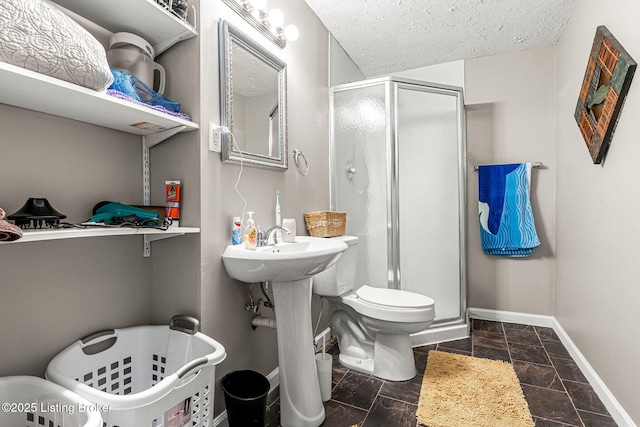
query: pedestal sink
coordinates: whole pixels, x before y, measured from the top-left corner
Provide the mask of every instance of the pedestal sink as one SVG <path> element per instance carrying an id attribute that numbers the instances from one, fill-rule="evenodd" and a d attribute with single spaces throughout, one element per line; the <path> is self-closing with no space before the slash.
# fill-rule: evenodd
<path id="1" fill-rule="evenodd" d="M 348 246 L 343 242 L 327 239 L 299 236 L 294 243 L 283 243 L 258 248 L 254 251 L 247 250 L 241 245 L 227 246 L 222 256 L 224 265 L 230 278 L 249 283 L 271 281 L 274 297 L 279 362 L 281 427 L 316 427 L 321 425 L 325 416 L 315 364 L 313 340 L 313 329 L 311 316 L 312 276 L 333 265 Z"/>

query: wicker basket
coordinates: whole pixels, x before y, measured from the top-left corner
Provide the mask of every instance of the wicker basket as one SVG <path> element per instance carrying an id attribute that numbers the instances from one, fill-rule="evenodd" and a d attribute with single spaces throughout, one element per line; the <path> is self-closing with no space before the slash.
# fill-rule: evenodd
<path id="1" fill-rule="evenodd" d="M 345 235 L 346 217 L 346 212 L 318 211 L 316 212 L 309 212 L 304 214 L 306 225 L 311 237 L 331 237 Z"/>

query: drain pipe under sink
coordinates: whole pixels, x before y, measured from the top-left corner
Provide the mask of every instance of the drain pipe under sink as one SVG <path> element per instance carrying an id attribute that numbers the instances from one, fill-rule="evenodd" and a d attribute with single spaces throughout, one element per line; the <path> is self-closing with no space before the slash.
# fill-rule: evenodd
<path id="1" fill-rule="evenodd" d="M 276 319 L 262 316 L 258 315 L 257 315 L 252 318 L 251 323 L 253 330 L 254 330 L 258 327 L 266 327 L 274 329 L 276 328 Z"/>

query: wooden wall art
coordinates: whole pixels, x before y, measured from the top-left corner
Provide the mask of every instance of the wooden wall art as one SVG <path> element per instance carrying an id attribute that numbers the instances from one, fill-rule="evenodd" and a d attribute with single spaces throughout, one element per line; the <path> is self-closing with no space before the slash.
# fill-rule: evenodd
<path id="1" fill-rule="evenodd" d="M 629 89 L 637 64 L 609 31 L 605 26 L 599 26 L 596 32 L 575 112 L 575 118 L 593 160 L 594 164 L 600 164 L 606 155 L 627 93 Z"/>

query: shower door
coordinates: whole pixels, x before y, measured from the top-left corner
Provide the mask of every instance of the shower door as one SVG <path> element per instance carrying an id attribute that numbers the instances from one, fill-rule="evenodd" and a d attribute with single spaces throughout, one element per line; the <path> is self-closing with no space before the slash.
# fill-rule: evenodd
<path id="1" fill-rule="evenodd" d="M 382 78 L 332 87 L 331 195 L 332 209 L 347 212 L 347 233 L 359 236 L 358 285 L 396 288 L 427 295 L 435 300 L 436 319 L 429 331 L 414 337 L 414 342 L 420 344 L 466 336 L 465 213 L 465 124 L 461 89 L 396 78 Z"/>

